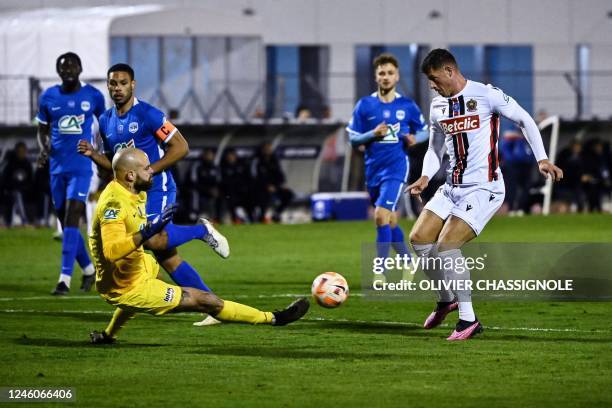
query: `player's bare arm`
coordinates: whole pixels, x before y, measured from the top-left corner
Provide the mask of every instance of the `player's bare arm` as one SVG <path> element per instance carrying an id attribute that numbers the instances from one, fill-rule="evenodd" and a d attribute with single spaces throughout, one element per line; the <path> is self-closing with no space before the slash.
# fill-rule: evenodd
<path id="1" fill-rule="evenodd" d="M 37 139 L 40 150 L 39 154 L 38 161 L 37 160 L 39 166 L 43 166 L 47 162 L 50 149 L 49 143 L 50 137 L 50 126 L 47 124 L 39 123 L 37 131 Z"/>
<path id="2" fill-rule="evenodd" d="M 189 148 L 187 141 L 180 132 L 177 130 L 166 144 L 167 148 L 165 154 L 162 158 L 151 165 L 154 172 L 156 174 L 172 166 L 188 154 Z"/>
<path id="3" fill-rule="evenodd" d="M 77 146 L 77 151 L 84 156 L 88 157 L 92 160 L 100 167 L 106 170 L 112 170 L 111 162 L 107 156 L 95 150 L 92 144 L 86 140 L 80 140 Z"/>

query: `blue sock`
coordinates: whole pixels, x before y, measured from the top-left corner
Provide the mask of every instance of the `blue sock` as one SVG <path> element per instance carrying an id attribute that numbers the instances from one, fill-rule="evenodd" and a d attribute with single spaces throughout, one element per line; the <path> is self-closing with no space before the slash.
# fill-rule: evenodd
<path id="1" fill-rule="evenodd" d="M 205 284 L 196 270 L 189 264 L 184 260 L 177 268 L 175 271 L 170 274 L 171 277 L 176 284 L 182 287 L 190 287 L 202 290 L 208 292 L 212 292 L 212 290 Z"/>
<path id="2" fill-rule="evenodd" d="M 390 225 L 385 225 L 377 227 L 377 235 L 376 239 L 377 247 L 377 256 L 380 258 L 384 258 L 388 257 L 390 248 L 390 243 L 392 242 L 392 238 Z"/>
<path id="3" fill-rule="evenodd" d="M 410 253 L 404 240 L 404 235 L 402 230 L 399 225 L 391 229 L 392 245 L 397 254 L 403 255 L 407 253 L 410 259 Z"/>
<path id="4" fill-rule="evenodd" d="M 66 227 L 63 231 L 62 256 L 62 268 L 61 273 L 65 275 L 71 276 L 73 271 L 74 262 L 76 257 L 80 234 L 79 228 L 74 227 Z"/>
<path id="5" fill-rule="evenodd" d="M 84 240 L 81 234 L 79 232 L 78 238 L 79 238 L 78 242 L 76 255 L 76 259 L 80 267 L 83 269 L 91 264 L 91 261 L 86 248 Z"/>
<path id="6" fill-rule="evenodd" d="M 208 232 L 205 226 L 201 224 L 186 226 L 181 226 L 171 223 L 165 226 L 165 230 L 168 236 L 168 240 L 167 249 L 171 249 L 179 246 L 194 239 L 203 239 L 208 233 Z"/>

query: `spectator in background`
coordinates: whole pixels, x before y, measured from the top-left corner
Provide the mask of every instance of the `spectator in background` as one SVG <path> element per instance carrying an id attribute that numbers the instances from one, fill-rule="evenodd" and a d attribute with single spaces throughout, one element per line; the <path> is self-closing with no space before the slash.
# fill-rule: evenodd
<path id="1" fill-rule="evenodd" d="M 574 212 L 577 211 L 581 212 L 584 207 L 584 195 L 582 187 L 582 177 L 584 173 L 583 150 L 582 143 L 578 140 L 574 140 L 564 149 L 559 152 L 558 165 L 564 169 L 564 177 L 554 191 L 556 204 L 556 212 L 566 213 L 570 211 Z"/>
<path id="2" fill-rule="evenodd" d="M 527 141 L 523 136 L 521 131 L 516 129 L 506 131 L 503 135 L 501 146 L 502 164 L 502 169 L 506 186 L 506 195 L 505 199 L 510 215 L 522 215 L 529 212 L 529 190 L 532 184 L 533 165 L 534 161 L 533 154 Z"/>
<path id="3" fill-rule="evenodd" d="M 309 120 L 313 117 L 311 110 L 306 106 L 302 104 L 301 104 L 297 106 L 295 113 L 295 119 L 299 122 L 305 122 Z"/>
<path id="4" fill-rule="evenodd" d="M 205 213 L 207 218 L 211 217 L 218 223 L 221 218 L 221 205 L 219 188 L 221 175 L 219 167 L 215 163 L 215 151 L 207 147 L 202 153 L 198 160 L 191 164 L 188 173 L 188 178 L 187 182 L 189 191 L 189 208 L 190 220 L 194 222 L 199 218 L 201 213 Z"/>
<path id="5" fill-rule="evenodd" d="M 230 213 L 231 219 L 233 223 L 239 224 L 245 221 L 239 217 L 237 209 L 241 207 L 245 210 L 247 218 L 252 221 L 252 206 L 249 193 L 249 187 L 251 184 L 249 165 L 239 158 L 235 149 L 230 148 L 225 151 L 221 166 L 221 177 L 220 188 L 223 199 Z"/>
<path id="6" fill-rule="evenodd" d="M 9 153 L 6 164 L 2 173 L 2 184 L 4 192 L 6 205 L 4 213 L 5 222 L 7 227 L 13 226 L 13 215 L 18 214 L 23 225 L 29 224 L 29 220 L 26 209 L 26 202 L 29 197 L 33 180 L 33 174 L 32 165 L 27 156 L 27 148 L 24 142 L 17 142 L 12 152 Z"/>
<path id="7" fill-rule="evenodd" d="M 293 199 L 294 193 L 285 186 L 285 176 L 278 159 L 275 155 L 271 143 L 267 142 L 261 145 L 256 156 L 251 163 L 251 176 L 253 177 L 255 189 L 254 193 L 255 199 L 255 207 L 258 212 L 257 216 L 259 221 L 265 222 L 269 222 L 266 213 L 271 206 L 274 205 L 272 219 L 275 223 L 281 221 L 281 214 Z"/>
<path id="8" fill-rule="evenodd" d="M 582 183 L 589 211 L 594 212 L 602 212 L 602 203 L 603 197 L 606 191 L 610 186 L 610 164 L 608 159 L 609 155 L 604 146 L 604 143 L 600 140 L 596 139 L 587 143 L 584 153 L 584 173 L 581 178 Z"/>

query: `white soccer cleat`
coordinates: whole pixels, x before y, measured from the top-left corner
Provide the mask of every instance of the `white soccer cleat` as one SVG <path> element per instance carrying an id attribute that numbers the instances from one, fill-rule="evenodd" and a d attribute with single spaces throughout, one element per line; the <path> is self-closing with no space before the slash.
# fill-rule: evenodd
<path id="1" fill-rule="evenodd" d="M 204 326 L 210 326 L 215 325 L 223 323 L 210 315 L 207 315 L 207 317 L 201 321 L 192 323 L 195 326 L 201 327 Z"/>
<path id="2" fill-rule="evenodd" d="M 228 258 L 230 254 L 230 249 L 228 241 L 221 233 L 217 231 L 211 222 L 205 218 L 200 218 L 199 221 L 205 226 L 208 231 L 208 233 L 204 239 L 203 239 L 217 254 L 223 258 Z"/>

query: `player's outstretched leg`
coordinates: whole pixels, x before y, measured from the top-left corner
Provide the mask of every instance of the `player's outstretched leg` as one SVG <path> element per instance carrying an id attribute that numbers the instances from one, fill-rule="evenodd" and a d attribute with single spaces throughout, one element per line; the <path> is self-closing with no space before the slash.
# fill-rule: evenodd
<path id="1" fill-rule="evenodd" d="M 272 312 L 265 312 L 249 306 L 235 302 L 223 300 L 211 293 L 202 291 L 192 288 L 182 288 L 182 293 L 180 302 L 173 312 L 192 311 L 207 313 L 222 321 L 247 323 L 254 324 L 268 324 L 278 326 L 283 326 L 300 319 L 306 314 L 309 308 L 309 301 L 305 298 L 301 298 L 293 302 L 286 308 L 280 311 Z"/>
<path id="2" fill-rule="evenodd" d="M 172 279 L 178 286 L 194 288 L 207 292 L 213 291 L 205 284 L 200 275 L 190 264 L 182 259 L 175 248 L 167 249 L 169 237 L 164 230 L 164 234 L 159 234 L 148 242 L 147 248 L 153 250 L 156 259 L 159 263 L 168 273 Z M 206 326 L 221 323 L 208 315 L 204 320 L 196 322 L 198 326 Z"/>
<path id="3" fill-rule="evenodd" d="M 94 331 L 90 333 L 90 339 L 92 344 L 111 344 L 115 342 L 119 332 L 127 322 L 129 320 L 134 317 L 135 313 L 124 310 L 120 308 L 117 308 L 114 313 L 112 318 L 107 328 L 100 332 L 98 331 Z"/>

